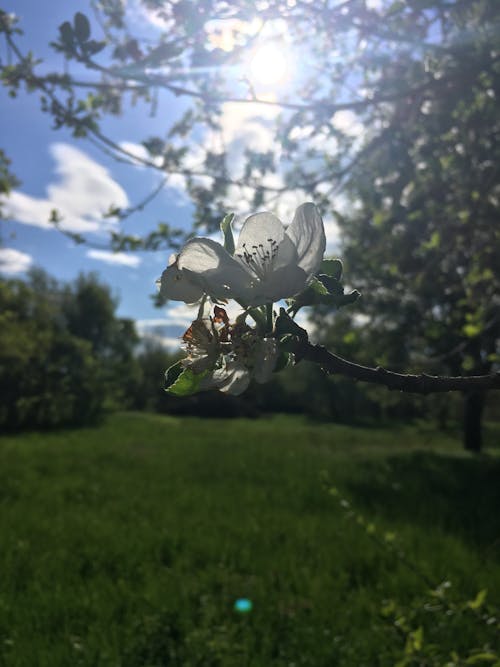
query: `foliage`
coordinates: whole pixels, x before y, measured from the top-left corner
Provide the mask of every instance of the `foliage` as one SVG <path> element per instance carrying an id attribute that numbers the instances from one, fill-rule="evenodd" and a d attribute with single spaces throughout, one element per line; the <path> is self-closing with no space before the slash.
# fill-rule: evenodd
<path id="1" fill-rule="evenodd" d="M 39 270 L 32 270 L 27 282 L 16 280 L 0 281 L 0 381 L 2 400 L 0 411 L 0 424 L 6 428 L 51 427 L 66 424 L 83 424 L 96 419 L 108 408 L 127 405 L 127 395 L 137 370 L 132 354 L 138 338 L 131 322 L 115 318 L 116 303 L 112 298 L 107 287 L 101 284 L 94 275 L 80 276 L 73 285 L 61 285 Z"/>
<path id="2" fill-rule="evenodd" d="M 0 660 L 7 667 L 57 667 L 68 664 L 139 667 L 146 665 L 286 667 L 292 662 L 313 667 L 376 665 L 396 665 L 399 661 L 443 667 L 448 662 L 463 667 L 473 655 L 497 652 L 498 615 L 495 605 L 500 593 L 498 558 L 498 515 L 490 509 L 498 505 L 498 456 L 472 458 L 459 453 L 459 441 L 423 426 L 386 429 L 359 429 L 311 424 L 299 418 L 286 418 L 206 421 L 197 419 L 127 414 L 113 416 L 102 427 L 0 438 L 1 550 Z M 234 601 L 242 596 L 253 600 L 253 612 L 243 616 L 233 611 Z M 400 551 L 431 580 L 430 587 L 399 556 Z M 444 580 L 452 583 L 440 599 L 432 594 Z M 498 427 L 491 435 L 491 445 L 498 444 Z M 465 487 L 475 499 L 474 505 L 466 502 Z M 455 614 L 446 614 L 444 604 L 457 608 Z M 334 485 L 340 496 L 328 493 Z"/>
<path id="3" fill-rule="evenodd" d="M 500 66 L 492 51 L 498 47 L 498 4 L 473 2 L 452 4 L 445 24 L 435 15 L 433 25 L 440 24 L 440 47 L 433 49 L 420 61 L 411 50 L 387 61 L 379 67 L 384 79 L 397 71 L 406 86 L 416 91 L 411 97 L 396 97 L 389 107 L 379 110 L 379 120 L 384 122 L 384 135 L 352 170 L 349 189 L 357 207 L 338 220 L 344 236 L 344 258 L 361 291 L 369 297 L 360 302 L 365 324 L 362 328 L 352 320 L 335 326 L 325 337 L 332 340 L 339 335 L 348 337 L 353 347 L 371 350 L 372 361 L 399 369 L 458 375 L 489 373 L 497 362 L 500 333 L 499 275 L 498 178 L 500 117 L 496 100 L 500 86 Z M 466 447 L 480 449 L 479 423 L 483 397 L 474 403 L 466 402 L 465 419 L 476 419 L 476 427 L 466 434 Z"/>

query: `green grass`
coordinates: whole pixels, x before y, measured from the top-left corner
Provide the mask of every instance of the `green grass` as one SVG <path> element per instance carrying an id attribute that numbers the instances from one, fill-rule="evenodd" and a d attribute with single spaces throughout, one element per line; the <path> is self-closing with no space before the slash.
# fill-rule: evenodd
<path id="1" fill-rule="evenodd" d="M 456 434 L 442 435 L 426 425 L 379 429 L 357 429 L 282 416 L 264 420 L 218 421 L 133 414 L 114 415 L 103 427 L 0 438 L 0 666 L 13 667 L 106 666 L 123 667 L 282 667 L 393 666 L 407 654 L 407 665 L 445 665 L 455 649 L 459 666 L 474 650 L 493 651 L 498 622 L 490 603 L 500 599 L 500 460 L 494 449 L 477 459 L 463 453 Z M 244 616 L 233 611 L 234 601 L 242 596 L 253 600 L 253 610 Z M 443 599 L 429 594 L 429 586 L 451 581 Z M 487 588 L 486 602 L 474 610 L 466 603 Z M 494 445 L 500 432 L 491 426 L 487 441 Z M 411 639 L 421 626 L 424 646 Z"/>

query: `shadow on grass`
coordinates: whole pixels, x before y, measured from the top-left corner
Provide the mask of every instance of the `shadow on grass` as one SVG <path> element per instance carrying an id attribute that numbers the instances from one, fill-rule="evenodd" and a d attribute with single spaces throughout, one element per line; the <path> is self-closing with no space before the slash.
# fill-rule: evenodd
<path id="1" fill-rule="evenodd" d="M 470 544 L 484 549 L 483 554 L 493 556 L 500 553 L 500 459 L 485 456 L 480 458 L 460 458 L 429 452 L 417 452 L 412 454 L 388 457 L 384 463 L 368 462 L 361 464 L 358 477 L 347 484 L 359 508 L 363 507 L 392 521 L 412 522 L 433 528 L 437 528 Z"/>

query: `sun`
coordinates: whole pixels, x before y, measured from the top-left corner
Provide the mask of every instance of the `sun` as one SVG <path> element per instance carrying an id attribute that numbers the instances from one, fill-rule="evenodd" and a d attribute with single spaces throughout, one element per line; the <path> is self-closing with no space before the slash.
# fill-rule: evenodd
<path id="1" fill-rule="evenodd" d="M 249 67 L 251 81 L 256 84 L 266 85 L 267 86 L 280 84 L 288 77 L 289 69 L 287 58 L 283 50 L 273 43 L 268 43 L 257 48 L 254 52 L 250 60 Z"/>

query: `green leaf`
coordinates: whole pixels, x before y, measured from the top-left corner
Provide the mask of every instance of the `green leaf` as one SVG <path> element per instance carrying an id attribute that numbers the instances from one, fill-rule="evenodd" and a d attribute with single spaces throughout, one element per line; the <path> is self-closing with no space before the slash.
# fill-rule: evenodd
<path id="1" fill-rule="evenodd" d="M 485 601 L 487 593 L 487 589 L 483 589 L 479 591 L 474 600 L 468 602 L 467 605 L 470 609 L 474 610 L 478 610 L 483 604 Z"/>
<path id="2" fill-rule="evenodd" d="M 184 369 L 181 360 L 175 363 L 168 368 L 165 373 L 165 390 L 168 390 L 177 380 L 180 375 Z"/>
<path id="3" fill-rule="evenodd" d="M 196 374 L 190 369 L 186 367 L 178 376 L 174 383 L 169 386 L 166 390 L 169 393 L 174 395 L 183 397 L 191 395 L 200 390 L 200 386 L 203 379 L 210 371 L 208 370 L 202 373 Z"/>
<path id="4" fill-rule="evenodd" d="M 74 46 L 74 34 L 73 29 L 70 23 L 66 21 L 59 26 L 60 37 L 63 44 L 67 49 L 72 49 Z"/>
<path id="5" fill-rule="evenodd" d="M 221 223 L 220 227 L 223 235 L 224 243 L 223 242 L 224 247 L 229 254 L 233 255 L 235 251 L 235 246 L 232 228 L 232 222 L 234 218 L 234 213 L 230 213 L 224 217 Z"/>
<path id="6" fill-rule="evenodd" d="M 311 290 L 316 294 L 320 295 L 328 295 L 329 291 L 322 281 L 317 278 L 313 278 L 306 291 Z"/>
<path id="7" fill-rule="evenodd" d="M 107 42 L 103 41 L 89 40 L 85 45 L 86 52 L 90 55 L 95 55 L 101 51 L 107 46 Z"/>
<path id="8" fill-rule="evenodd" d="M 73 23 L 74 25 L 74 33 L 77 40 L 81 43 L 85 42 L 89 39 L 90 35 L 90 24 L 86 16 L 82 12 L 77 12 L 74 17 Z"/>
<path id="9" fill-rule="evenodd" d="M 337 259 L 325 259 L 321 262 L 319 273 L 330 277 L 336 279 L 338 282 L 341 278 L 343 270 L 343 266 L 341 260 Z"/>
<path id="10" fill-rule="evenodd" d="M 492 653 L 488 652 L 481 652 L 483 653 L 478 653 L 469 657 L 465 662 L 465 664 L 470 665 L 474 665 L 486 662 L 487 663 L 494 663 L 498 661 L 498 656 Z"/>
<path id="11" fill-rule="evenodd" d="M 305 306 L 320 303 L 321 301 L 320 297 L 324 296 L 328 296 L 329 293 L 327 288 L 315 277 L 308 287 L 294 298 L 287 301 L 288 305 L 290 305 L 295 313 L 301 308 Z"/>
<path id="12" fill-rule="evenodd" d="M 331 302 L 338 308 L 348 305 L 353 303 L 359 299 L 361 295 L 358 290 L 354 290 L 347 294 L 338 295 L 332 295 L 329 297 L 332 301 Z"/>

